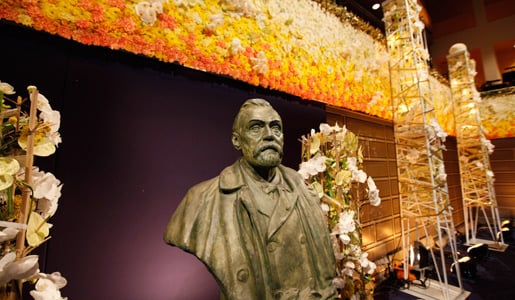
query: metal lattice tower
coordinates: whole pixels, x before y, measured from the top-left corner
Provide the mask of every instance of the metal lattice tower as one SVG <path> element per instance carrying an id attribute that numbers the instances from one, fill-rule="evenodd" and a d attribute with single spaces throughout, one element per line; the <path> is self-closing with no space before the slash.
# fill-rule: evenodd
<path id="1" fill-rule="evenodd" d="M 428 63 L 429 55 L 426 47 L 423 33 L 424 25 L 419 19 L 420 7 L 415 0 L 391 0 L 383 2 L 384 18 L 388 51 L 390 58 L 390 67 L 393 111 L 400 199 L 404 278 L 408 278 L 410 259 L 410 247 L 415 240 L 419 240 L 429 248 L 439 284 L 439 294 L 436 299 L 452 299 L 447 274 L 448 267 L 444 258 L 449 254 L 444 252 L 445 239 L 450 250 L 452 262 L 458 264 L 454 226 L 452 216 L 452 209 L 449 202 L 447 183 L 442 152 L 446 135 L 438 124 L 431 89 Z M 457 272 L 459 287 L 458 295 L 464 294 L 459 268 Z M 439 250 L 433 250 L 434 243 L 438 245 Z M 439 252 L 439 259 L 434 255 Z"/>
<path id="2" fill-rule="evenodd" d="M 503 251 L 508 247 L 504 242 L 494 188 L 494 175 L 490 166 L 489 154 L 493 153 L 493 147 L 490 141 L 486 138 L 482 127 L 479 106 L 481 99 L 480 95 L 475 87 L 474 78 L 476 73 L 475 63 L 471 58 L 466 46 L 460 43 L 452 46 L 447 57 L 453 102 L 457 145 L 461 182 L 461 187 L 465 222 L 466 244 L 486 243 L 490 249 Z M 478 226 L 482 217 L 489 234 L 482 239 L 477 238 Z"/>

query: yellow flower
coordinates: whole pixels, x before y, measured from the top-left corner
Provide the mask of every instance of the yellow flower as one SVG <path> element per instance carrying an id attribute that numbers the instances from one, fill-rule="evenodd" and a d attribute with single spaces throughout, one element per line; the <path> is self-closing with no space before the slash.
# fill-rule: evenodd
<path id="1" fill-rule="evenodd" d="M 14 179 L 13 175 L 17 173 L 20 168 L 18 161 L 13 158 L 9 157 L 0 157 L 0 190 L 2 190 L 6 189 L 11 186 L 13 185 Z"/>
<path id="2" fill-rule="evenodd" d="M 31 246 L 35 247 L 45 241 L 49 234 L 49 226 L 47 222 L 39 214 L 35 212 L 31 212 L 27 226 L 27 232 L 26 237 L 27 243 Z"/>

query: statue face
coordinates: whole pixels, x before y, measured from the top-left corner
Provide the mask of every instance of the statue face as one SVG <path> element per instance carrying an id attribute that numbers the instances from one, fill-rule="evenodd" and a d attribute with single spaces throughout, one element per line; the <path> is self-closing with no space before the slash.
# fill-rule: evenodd
<path id="1" fill-rule="evenodd" d="M 284 140 L 283 142 L 282 122 L 280 117 L 276 111 L 271 107 L 254 107 L 245 111 L 240 120 L 238 133 L 233 134 L 233 143 L 237 150 L 241 150 L 244 158 L 253 166 L 262 168 L 266 168 L 278 166 L 282 160 Z"/>

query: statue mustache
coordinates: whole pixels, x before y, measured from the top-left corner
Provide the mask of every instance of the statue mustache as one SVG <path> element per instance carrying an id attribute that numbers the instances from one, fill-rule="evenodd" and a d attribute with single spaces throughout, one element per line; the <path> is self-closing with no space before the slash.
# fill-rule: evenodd
<path id="1" fill-rule="evenodd" d="M 254 155 L 260 155 L 258 154 L 266 150 L 271 149 L 277 152 L 278 152 L 281 156 L 283 152 L 281 147 L 278 144 L 274 143 L 268 143 L 258 147 L 254 152 Z"/>

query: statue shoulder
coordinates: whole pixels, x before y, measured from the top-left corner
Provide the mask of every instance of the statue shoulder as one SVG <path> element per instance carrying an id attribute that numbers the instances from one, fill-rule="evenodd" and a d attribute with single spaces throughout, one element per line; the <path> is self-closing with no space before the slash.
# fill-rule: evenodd
<path id="1" fill-rule="evenodd" d="M 197 231 L 197 227 L 207 218 L 204 217 L 209 215 L 210 201 L 216 201 L 218 190 L 218 186 L 219 176 L 199 183 L 190 188 L 172 215 L 164 233 L 164 239 L 166 243 L 180 247 L 186 250 L 192 248 L 195 241 L 190 240 L 193 233 Z"/>

